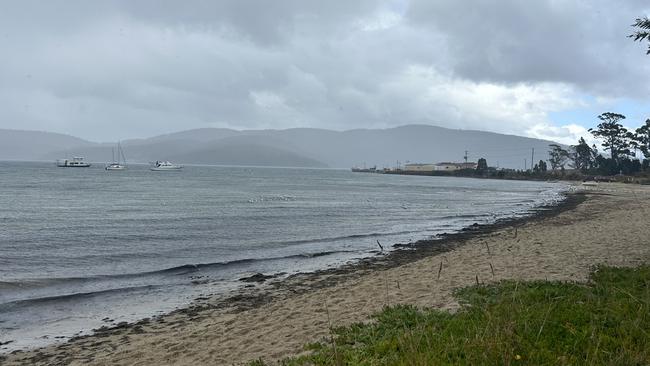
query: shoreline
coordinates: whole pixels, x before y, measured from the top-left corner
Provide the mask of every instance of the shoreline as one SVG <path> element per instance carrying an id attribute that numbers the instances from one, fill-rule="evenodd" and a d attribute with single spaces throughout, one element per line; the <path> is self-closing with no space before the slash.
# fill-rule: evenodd
<path id="1" fill-rule="evenodd" d="M 567 198 L 558 205 L 539 208 L 530 216 L 498 221 L 492 224 L 478 225 L 459 233 L 445 235 L 439 239 L 421 240 L 411 244 L 394 245 L 398 248 L 383 256 L 379 255 L 336 268 L 292 275 L 280 280 L 272 279 L 263 285 L 251 284 L 235 295 L 224 299 L 207 298 L 197 300 L 194 305 L 154 318 L 128 324 L 118 324 L 114 327 L 98 330 L 93 334 L 71 339 L 67 342 L 29 351 L 16 351 L 8 355 L 6 360 L 11 364 L 26 364 L 60 362 L 85 362 L 97 361 L 96 356 L 111 358 L 111 353 L 118 350 L 121 344 L 130 344 L 131 342 L 119 343 L 107 351 L 103 345 L 127 337 L 146 337 L 148 333 L 161 334 L 162 339 L 168 339 L 174 329 L 192 328 L 215 319 L 228 318 L 227 322 L 237 322 L 234 318 L 252 312 L 264 312 L 279 303 L 295 300 L 300 301 L 305 297 L 323 292 L 335 291 L 339 287 L 353 286 L 364 279 L 377 280 L 378 274 L 412 267 L 428 260 L 450 256 L 463 250 L 468 242 L 479 242 L 494 236 L 501 236 L 505 232 L 517 234 L 517 228 L 532 227 L 563 215 L 568 216 L 575 215 L 578 208 L 587 203 L 592 204 L 596 201 L 602 201 L 606 192 L 567 192 Z M 249 358 L 240 354 L 239 359 L 221 358 L 214 355 L 210 359 L 231 363 L 254 359 L 253 355 L 262 354 L 272 360 L 288 353 L 285 349 L 279 353 L 261 349 L 250 353 Z M 429 268 L 429 272 L 438 272 L 438 280 L 443 266 L 443 260 L 435 259 L 437 268 Z M 386 302 L 390 305 L 394 290 L 392 283 L 390 290 L 386 279 Z M 435 305 L 448 308 L 450 303 L 447 298 Z M 119 357 L 119 362 L 128 363 L 137 359 Z M 74 349 L 84 350 L 85 358 L 75 354 Z M 397 281 L 397 292 L 407 280 Z M 301 345 L 315 338 L 311 336 L 301 340 Z M 455 288 L 463 284 L 454 281 Z M 173 363 L 186 363 L 179 359 Z M 363 315 L 373 311 L 362 311 Z M 108 338 L 112 341 L 101 341 Z M 437 266 L 440 262 L 440 272 Z"/>

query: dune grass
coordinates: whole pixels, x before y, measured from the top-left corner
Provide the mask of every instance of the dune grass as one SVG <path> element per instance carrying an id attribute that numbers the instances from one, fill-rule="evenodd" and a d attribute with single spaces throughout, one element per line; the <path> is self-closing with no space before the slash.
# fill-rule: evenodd
<path id="1" fill-rule="evenodd" d="M 602 267 L 595 268 L 588 284 L 549 282 L 519 282 L 507 281 L 492 285 L 481 285 L 458 290 L 456 294 L 463 307 L 455 314 L 431 309 L 419 310 L 410 306 L 388 307 L 374 317 L 373 322 L 332 329 L 332 340 L 308 345 L 309 354 L 281 361 L 283 365 L 538 365 L 650 365 L 650 265 L 636 268 L 622 268 Z M 264 365 L 263 361 L 255 361 L 250 365 Z"/>

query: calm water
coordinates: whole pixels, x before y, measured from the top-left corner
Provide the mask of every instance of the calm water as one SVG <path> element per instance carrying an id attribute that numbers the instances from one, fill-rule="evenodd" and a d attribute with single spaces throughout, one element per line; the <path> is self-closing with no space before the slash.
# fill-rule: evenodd
<path id="1" fill-rule="evenodd" d="M 0 341 L 13 343 L 0 347 L 0 352 L 52 342 L 55 336 L 68 336 L 104 325 L 101 319 L 132 320 L 165 312 L 186 304 L 198 296 L 225 292 L 241 285 L 237 279 L 256 272 L 270 273 L 308 271 L 334 266 L 376 253 L 376 239 L 385 244 L 403 243 L 458 230 L 475 222 L 486 223 L 501 218 L 529 214 L 536 206 L 557 201 L 564 185 L 548 183 L 364 174 L 333 170 L 215 167 L 187 167 L 181 172 L 150 172 L 146 166 L 130 166 L 128 171 L 106 172 L 101 167 L 83 168 L 57 168 L 53 164 L 0 162 Z"/>

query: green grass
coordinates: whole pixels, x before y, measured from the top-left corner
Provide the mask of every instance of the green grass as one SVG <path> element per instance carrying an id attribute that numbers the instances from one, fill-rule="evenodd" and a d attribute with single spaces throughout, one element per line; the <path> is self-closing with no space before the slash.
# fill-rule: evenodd
<path id="1" fill-rule="evenodd" d="M 454 314 L 436 310 L 419 310 L 410 306 L 388 307 L 374 317 L 374 322 L 332 329 L 334 343 L 326 342 L 307 345 L 309 353 L 305 356 L 284 360 L 283 365 L 538 365 L 650 365 L 650 265 L 637 268 L 598 267 L 592 274 L 590 283 L 585 285 L 555 282 L 504 282 L 494 285 L 469 287 L 456 292 L 457 297 L 463 305 L 462 309 Z M 265 365 L 261 360 L 250 365 Z"/>

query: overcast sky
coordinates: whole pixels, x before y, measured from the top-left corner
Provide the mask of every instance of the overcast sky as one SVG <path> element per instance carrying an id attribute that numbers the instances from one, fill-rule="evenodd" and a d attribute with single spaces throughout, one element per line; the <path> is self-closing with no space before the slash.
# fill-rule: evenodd
<path id="1" fill-rule="evenodd" d="M 597 114 L 608 111 L 627 114 L 626 126 L 635 127 L 650 117 L 650 56 L 645 55 L 648 46 L 628 39 L 635 18 L 650 14 L 650 3 L 646 0 L 519 0 L 279 1 L 248 0 L 146 1 L 15 1 L 3 1 L 0 16 L 0 128 L 39 130 L 66 133 L 95 141 L 111 141 L 203 127 L 222 127 L 240 129 L 311 127 L 334 129 L 381 128 L 418 123 L 454 128 L 482 130 L 545 138 L 571 144 L 587 128 L 595 125 Z"/>

